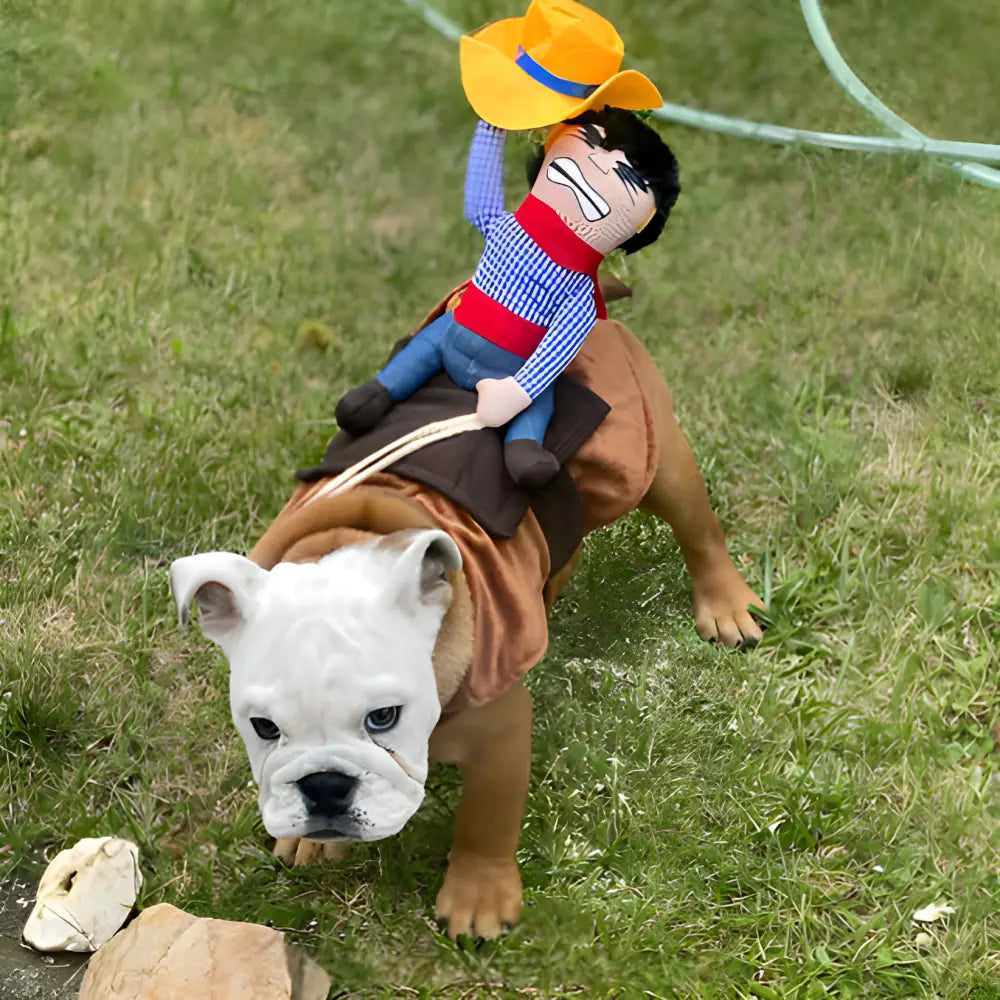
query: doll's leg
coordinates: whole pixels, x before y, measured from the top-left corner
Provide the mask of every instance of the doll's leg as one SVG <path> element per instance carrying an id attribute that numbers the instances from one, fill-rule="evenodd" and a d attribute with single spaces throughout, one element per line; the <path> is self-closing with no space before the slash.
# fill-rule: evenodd
<path id="1" fill-rule="evenodd" d="M 541 394 L 511 422 L 505 437 L 504 457 L 507 470 L 516 483 L 527 488 L 538 488 L 549 482 L 559 469 L 558 460 L 542 444 L 553 413 L 554 401 L 554 390 L 550 387 Z"/>
<path id="2" fill-rule="evenodd" d="M 524 410 L 512 420 L 505 436 L 505 442 L 511 442 L 517 440 L 529 440 L 539 444 L 543 442 L 547 430 L 553 414 L 554 404 L 554 390 L 550 387 L 542 393 Z"/>
<path id="3" fill-rule="evenodd" d="M 350 433 L 357 434 L 372 428 L 396 402 L 408 398 L 442 368 L 442 346 L 446 334 L 453 321 L 450 313 L 446 313 L 414 335 L 410 340 L 374 378 L 351 390 L 337 403 L 336 416 L 339 426 Z"/>
<path id="4" fill-rule="evenodd" d="M 394 401 L 398 402 L 409 397 L 443 368 L 442 347 L 449 328 L 453 323 L 452 313 L 445 313 L 426 327 L 416 333 L 376 376 L 376 381 L 388 391 Z"/>
<path id="5" fill-rule="evenodd" d="M 507 470 L 516 483 L 526 488 L 538 488 L 550 480 L 559 470 L 559 462 L 541 444 L 553 413 L 553 393 L 551 389 L 541 395 L 512 421 L 505 439 L 504 457 Z M 478 334 L 455 323 L 447 332 L 443 348 L 443 358 L 446 371 L 457 384 L 471 392 L 481 379 L 500 379 L 512 376 L 523 366 L 524 359 L 492 343 Z"/>

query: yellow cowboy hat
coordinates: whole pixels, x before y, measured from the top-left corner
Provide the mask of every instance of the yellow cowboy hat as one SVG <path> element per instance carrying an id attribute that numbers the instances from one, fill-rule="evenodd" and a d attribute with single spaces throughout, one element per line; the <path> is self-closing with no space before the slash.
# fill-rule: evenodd
<path id="1" fill-rule="evenodd" d="M 605 105 L 630 110 L 643 110 L 661 106 L 662 98 L 650 79 L 635 70 L 619 71 L 624 51 L 622 40 L 610 22 L 575 0 L 532 0 L 524 17 L 495 21 L 460 40 L 460 62 L 463 88 L 476 114 L 488 123 L 507 130 L 528 130 L 553 124 Z"/>

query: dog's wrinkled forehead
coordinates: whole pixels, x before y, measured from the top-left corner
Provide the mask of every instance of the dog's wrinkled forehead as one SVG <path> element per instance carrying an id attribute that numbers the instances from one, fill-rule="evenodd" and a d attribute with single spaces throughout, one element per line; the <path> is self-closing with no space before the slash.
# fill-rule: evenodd
<path id="1" fill-rule="evenodd" d="M 278 638 L 294 638 L 304 646 L 322 645 L 324 638 L 339 636 L 348 641 L 351 634 L 360 631 L 378 615 L 391 609 L 392 601 L 378 556 L 369 545 L 366 552 L 350 549 L 332 554 L 313 564 L 280 563 L 268 573 L 258 591 L 255 612 L 248 618 L 244 642 L 270 642 Z"/>
<path id="2" fill-rule="evenodd" d="M 427 654 L 451 595 L 447 572 L 460 568 L 462 560 L 454 543 L 443 531 L 400 531 L 379 541 L 346 546 L 314 563 L 280 563 L 268 572 L 243 557 L 230 553 L 207 553 L 176 560 L 170 570 L 171 586 L 183 621 L 192 602 L 199 604 L 202 631 L 225 650 L 235 674 L 250 680 L 272 677 L 284 670 L 320 669 L 354 656 L 356 672 L 363 672 L 373 659 L 383 667 L 410 651 L 416 655 Z"/>
<path id="3" fill-rule="evenodd" d="M 433 612 L 418 605 L 401 607 L 391 574 L 391 556 L 373 546 L 360 546 L 330 554 L 315 564 L 281 563 L 271 570 L 257 596 L 257 610 L 249 619 L 234 652 L 234 668 L 249 667 L 294 654 L 296 661 L 285 666 L 322 671 L 334 663 L 350 658 L 358 672 L 364 672 L 366 661 L 377 660 L 382 666 L 398 657 L 404 659 L 416 638 L 426 632 L 424 617 L 433 617 Z"/>
<path id="4" fill-rule="evenodd" d="M 369 542 L 338 550 L 313 563 L 279 562 L 266 576 L 259 593 L 258 613 L 278 613 L 291 607 L 314 607 L 329 610 L 333 608 L 362 610 L 385 604 L 392 595 L 388 584 L 394 568 L 395 554 L 384 546 Z"/>
<path id="5" fill-rule="evenodd" d="M 301 594 L 297 571 L 313 567 L 287 567 L 291 572 L 274 577 L 256 615 L 251 619 L 231 656 L 232 679 L 238 690 L 249 694 L 263 686 L 274 690 L 294 688 L 300 693 L 304 709 L 322 704 L 327 711 L 336 704 L 348 708 L 353 695 L 362 690 L 372 692 L 391 681 L 394 691 L 403 698 L 418 680 L 412 668 L 415 656 L 428 653 L 427 641 L 409 614 L 400 613 L 377 592 L 360 586 L 347 594 L 336 588 L 317 588 Z M 335 702 L 319 696 L 333 687 L 338 692 Z"/>

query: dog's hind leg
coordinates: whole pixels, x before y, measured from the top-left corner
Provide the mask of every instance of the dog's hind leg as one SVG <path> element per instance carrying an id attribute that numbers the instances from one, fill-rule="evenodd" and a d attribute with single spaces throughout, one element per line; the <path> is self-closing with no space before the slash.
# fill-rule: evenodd
<path id="1" fill-rule="evenodd" d="M 448 867 L 436 904 L 436 917 L 447 924 L 450 937 L 468 933 L 490 939 L 518 919 L 522 905 L 522 885 L 515 857 L 530 776 L 531 738 L 531 698 L 526 688 L 520 684 L 486 705 L 464 710 L 439 724 L 431 739 L 431 757 L 438 762 L 457 764 L 463 779 L 463 792 L 457 813 Z"/>
<path id="2" fill-rule="evenodd" d="M 764 609 L 763 603 L 744 581 L 727 551 L 725 536 L 718 518 L 710 506 L 704 481 L 691 448 L 676 420 L 669 390 L 647 354 L 643 364 L 636 366 L 652 409 L 658 446 L 656 475 L 640 507 L 670 524 L 692 578 L 696 629 L 705 640 L 721 642 L 728 646 L 757 643 L 762 635 L 759 625 L 748 610 L 751 605 Z"/>

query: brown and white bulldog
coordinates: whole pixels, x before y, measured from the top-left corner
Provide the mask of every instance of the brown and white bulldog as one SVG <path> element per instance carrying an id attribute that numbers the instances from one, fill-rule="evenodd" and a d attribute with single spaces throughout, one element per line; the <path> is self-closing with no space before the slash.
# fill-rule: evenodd
<path id="1" fill-rule="evenodd" d="M 548 616 L 577 559 L 553 573 L 545 537 L 531 509 L 510 538 L 493 538 L 464 510 L 430 487 L 390 474 L 382 474 L 345 494 L 308 501 L 323 481 L 301 485 L 248 556 L 213 551 L 179 559 L 170 566 L 170 584 L 183 621 L 195 602 L 204 634 L 222 648 L 230 663 L 232 716 L 248 750 L 265 826 L 276 839 L 275 855 L 295 865 L 338 856 L 345 839 L 380 839 L 400 830 L 421 803 L 429 762 L 455 763 L 464 778 L 450 858 L 435 909 L 453 937 L 464 932 L 492 938 L 521 914 L 522 888 L 515 856 L 528 787 L 531 749 L 531 698 L 521 678 L 544 656 Z M 584 534 L 641 507 L 670 524 L 693 581 L 695 626 L 702 638 L 734 647 L 762 636 L 748 607 L 764 605 L 740 576 L 730 557 L 693 454 L 675 419 L 669 391 L 646 350 L 622 323 L 600 320 L 566 373 L 611 404 L 608 416 L 566 466 L 582 500 Z"/>

